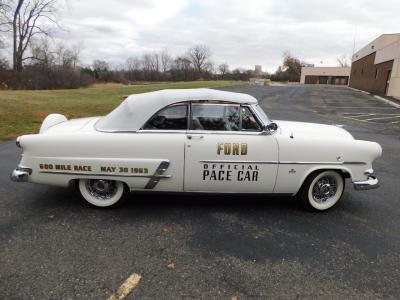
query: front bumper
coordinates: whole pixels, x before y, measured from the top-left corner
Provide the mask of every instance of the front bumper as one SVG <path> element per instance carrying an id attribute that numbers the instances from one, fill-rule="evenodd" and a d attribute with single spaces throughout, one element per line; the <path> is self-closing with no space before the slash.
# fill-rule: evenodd
<path id="1" fill-rule="evenodd" d="M 13 171 L 10 177 L 12 181 L 20 182 L 24 182 L 28 181 L 28 177 L 32 174 L 32 169 L 20 166 L 13 170 Z"/>
<path id="2" fill-rule="evenodd" d="M 357 190 L 367 190 L 374 189 L 379 187 L 379 182 L 377 178 L 372 169 L 370 169 L 365 172 L 365 175 L 367 175 L 367 180 L 363 181 L 359 181 L 353 182 L 354 188 Z"/>

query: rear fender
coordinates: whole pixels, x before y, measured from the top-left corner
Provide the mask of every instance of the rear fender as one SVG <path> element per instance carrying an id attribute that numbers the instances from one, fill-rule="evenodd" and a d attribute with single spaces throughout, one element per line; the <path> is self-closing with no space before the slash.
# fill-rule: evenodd
<path id="1" fill-rule="evenodd" d="M 51 127 L 64 122 L 68 120 L 67 119 L 64 115 L 58 114 L 49 114 L 44 120 L 40 128 L 39 134 L 44 132 Z"/>

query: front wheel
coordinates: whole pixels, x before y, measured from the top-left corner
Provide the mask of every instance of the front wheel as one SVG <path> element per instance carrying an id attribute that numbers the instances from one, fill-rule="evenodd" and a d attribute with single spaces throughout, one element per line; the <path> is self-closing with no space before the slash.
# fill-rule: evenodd
<path id="1" fill-rule="evenodd" d="M 328 170 L 315 173 L 309 176 L 304 183 L 304 184 L 300 193 L 300 199 L 304 207 L 309 210 L 316 211 L 321 211 L 326 210 L 338 203 L 342 196 L 344 191 L 345 183 L 343 176 L 339 172 L 331 170 Z"/>
<path id="2" fill-rule="evenodd" d="M 124 197 L 125 199 L 126 193 L 125 188 L 123 183 L 119 181 L 98 179 L 80 179 L 78 183 L 78 188 L 83 198 L 90 204 L 97 207 L 107 207 L 114 206 L 118 203 L 119 204 Z"/>

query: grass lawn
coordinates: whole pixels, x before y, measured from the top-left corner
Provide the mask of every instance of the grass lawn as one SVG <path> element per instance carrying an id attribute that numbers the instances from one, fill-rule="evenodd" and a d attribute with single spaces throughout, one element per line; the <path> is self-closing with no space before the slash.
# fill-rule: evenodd
<path id="1" fill-rule="evenodd" d="M 51 113 L 60 113 L 65 115 L 68 119 L 91 116 L 105 115 L 118 105 L 121 101 L 123 96 L 169 88 L 184 88 L 219 87 L 233 85 L 244 84 L 236 81 L 196 81 L 194 82 L 158 83 L 133 86 L 103 85 L 99 85 L 93 88 L 86 88 L 65 90 L 21 91 L 0 91 L 0 140 L 5 140 L 14 138 L 19 135 L 38 132 L 42 121 L 45 116 Z"/>

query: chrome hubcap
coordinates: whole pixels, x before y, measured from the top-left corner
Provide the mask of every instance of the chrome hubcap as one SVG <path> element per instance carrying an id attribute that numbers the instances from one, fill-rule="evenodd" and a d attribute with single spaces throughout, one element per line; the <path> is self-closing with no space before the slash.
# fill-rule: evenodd
<path id="1" fill-rule="evenodd" d="M 314 185 L 312 191 L 313 198 L 316 202 L 320 203 L 324 203 L 332 198 L 336 194 L 337 190 L 337 182 L 335 178 L 331 176 L 324 176 L 319 179 Z"/>
<path id="2" fill-rule="evenodd" d="M 94 197 L 101 200 L 106 200 L 110 199 L 116 195 L 117 191 L 117 186 L 115 181 L 105 180 L 89 180 L 86 182 L 86 186 L 89 193 Z"/>

